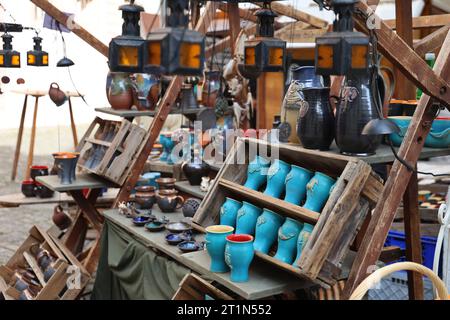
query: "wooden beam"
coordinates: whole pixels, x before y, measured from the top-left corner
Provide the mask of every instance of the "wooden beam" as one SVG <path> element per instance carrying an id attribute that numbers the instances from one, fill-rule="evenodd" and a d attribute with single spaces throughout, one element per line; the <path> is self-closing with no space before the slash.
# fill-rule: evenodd
<path id="1" fill-rule="evenodd" d="M 235 43 L 238 36 L 241 30 L 240 29 L 240 13 L 239 4 L 237 3 L 229 3 L 225 6 L 227 6 L 227 10 L 230 28 L 230 38 L 235 40 L 230 42 L 231 46 L 230 44 L 232 54 L 234 55 L 235 51 Z"/>
<path id="2" fill-rule="evenodd" d="M 447 34 L 450 29 L 450 24 L 435 31 L 414 44 L 414 50 L 419 56 L 424 57 L 427 52 L 433 52 L 441 47 L 444 40 Z"/>
<path id="3" fill-rule="evenodd" d="M 183 76 L 175 76 L 168 88 L 158 107 L 158 110 L 150 126 L 143 149 L 140 152 L 133 168 L 125 183 L 121 188 L 113 205 L 113 207 L 117 207 L 122 202 L 128 201 L 130 194 L 137 182 L 155 142 L 157 139 L 166 119 L 170 112 L 171 106 L 176 100 L 183 84 Z M 206 34 L 208 28 L 212 22 L 218 4 L 214 2 L 208 2 L 202 15 L 198 21 L 195 29 L 201 33 Z"/>
<path id="4" fill-rule="evenodd" d="M 74 21 L 69 20 L 70 17 L 53 5 L 47 0 L 31 0 L 31 2 L 48 14 L 61 24 L 69 29 L 75 34 L 103 55 L 108 58 L 109 54 L 108 53 L 109 51 L 108 46 L 103 43 L 90 33 Z"/>
<path id="5" fill-rule="evenodd" d="M 450 97 L 450 86 L 443 78 L 435 74 L 424 60 L 415 53 L 413 49 L 392 30 L 374 13 L 376 19 L 380 21 L 380 26 L 374 30 L 378 40 L 378 45 L 379 51 L 397 67 L 402 71 L 404 75 L 425 93 L 437 99 L 447 107 L 449 107 Z M 367 32 L 367 28 L 366 21 L 357 16 L 355 20 L 357 29 Z M 364 12 L 372 12 L 371 8 L 362 2 L 358 2 L 357 7 Z"/>
<path id="6" fill-rule="evenodd" d="M 395 217 L 396 211 L 412 174 L 403 164 L 396 160 L 393 165 L 380 198 L 384 200 L 379 202 L 373 211 L 371 220 L 366 234 L 355 258 L 345 289 L 345 296 L 349 297 L 356 288 L 373 269 L 378 258 L 391 225 Z M 418 159 L 426 137 L 430 130 L 432 122 L 436 114 L 437 108 L 430 97 L 424 93 L 419 102 L 405 137 L 398 153 L 406 161 L 411 164 L 415 164 Z M 446 37 L 445 41 L 434 67 L 434 71 L 441 77 L 446 78 L 450 77 L 450 31 Z"/>
<path id="7" fill-rule="evenodd" d="M 434 15 L 422 16 L 413 18 L 412 23 L 413 30 L 414 29 L 420 29 L 433 27 L 433 28 L 437 27 L 441 27 L 450 24 L 450 14 L 444 14 L 440 15 Z M 384 21 L 389 28 L 394 29 L 396 28 L 396 23 L 395 19 L 392 19 L 388 20 L 384 20 Z"/>
<path id="8" fill-rule="evenodd" d="M 324 20 L 311 15 L 300 10 L 296 9 L 290 5 L 283 4 L 279 2 L 271 2 L 271 9 L 278 14 L 286 16 L 306 23 L 314 27 L 322 29 L 328 27 L 328 22 Z M 261 7 L 265 4 L 262 2 L 258 2 L 257 5 Z"/>

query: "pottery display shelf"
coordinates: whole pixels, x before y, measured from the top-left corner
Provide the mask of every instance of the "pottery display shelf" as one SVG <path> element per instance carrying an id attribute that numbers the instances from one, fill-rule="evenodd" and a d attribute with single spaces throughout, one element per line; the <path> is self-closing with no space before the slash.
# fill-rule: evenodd
<path id="1" fill-rule="evenodd" d="M 131 109 L 127 110 L 123 110 L 115 109 L 108 107 L 104 108 L 95 108 L 95 111 L 124 118 L 133 118 L 138 117 L 149 116 L 151 117 L 155 115 L 155 111 L 147 111 L 133 110 Z"/>
<path id="2" fill-rule="evenodd" d="M 27 162 L 27 170 L 25 176 L 25 180 L 30 178 L 30 168 L 33 164 L 35 141 L 37 126 L 37 118 L 39 106 L 39 99 L 44 96 L 48 95 L 48 90 L 17 90 L 8 91 L 10 92 L 25 95 L 24 99 L 18 133 L 13 163 L 11 178 L 12 182 L 16 179 L 21 147 L 22 143 L 25 120 L 27 110 L 28 98 L 30 96 L 35 98 L 33 118 L 31 133 L 30 143 Z M 71 97 L 83 97 L 83 95 L 75 92 L 66 91 L 65 93 L 68 99 L 70 120 L 71 129 L 75 148 L 78 144 L 78 140 L 77 131 L 74 118 Z"/>
<path id="3" fill-rule="evenodd" d="M 119 186 L 107 180 L 101 178 L 93 174 L 78 174 L 72 184 L 66 185 L 61 184 L 59 177 L 55 175 L 37 177 L 36 180 L 52 190 L 58 192 L 67 192 L 74 200 L 80 209 L 80 212 L 65 235 L 65 243 L 75 255 L 79 254 L 83 249 L 84 240 L 88 231 L 88 227 L 87 220 L 92 226 L 97 233 L 97 237 L 94 241 L 94 245 L 89 248 L 84 260 L 83 264 L 90 274 L 95 272 L 98 260 L 100 232 L 101 232 L 104 219 L 95 206 L 101 189 L 106 188 L 118 188 Z M 87 189 L 91 190 L 86 197 L 82 191 Z"/>
<path id="4" fill-rule="evenodd" d="M 176 189 L 181 192 L 180 193 L 189 195 L 196 198 L 203 199 L 207 193 L 200 190 L 200 186 L 194 186 L 189 183 L 189 181 L 185 180 L 183 181 L 179 181 L 175 182 L 175 189 Z"/>
<path id="5" fill-rule="evenodd" d="M 148 247 L 155 248 L 167 255 L 188 268 L 206 278 L 216 281 L 222 285 L 245 299 L 260 299 L 292 290 L 303 288 L 311 285 L 300 279 L 294 279 L 287 274 L 279 273 L 274 274 L 271 268 L 262 261 L 255 259 L 252 263 L 250 273 L 250 281 L 243 283 L 235 283 L 231 281 L 229 277 L 230 273 L 213 273 L 209 271 L 210 259 L 206 250 L 189 253 L 182 253 L 177 247 L 167 244 L 165 237 L 168 231 L 154 232 L 149 232 L 143 227 L 138 227 L 134 226 L 131 220 L 122 215 L 115 208 L 104 212 L 103 214 L 106 219 L 130 233 L 135 239 Z M 184 218 L 180 209 L 174 213 L 162 213 L 157 206 L 154 206 L 152 212 L 157 217 L 161 217 L 164 215 L 172 221 L 179 221 Z M 204 238 L 203 234 L 195 234 L 196 241 L 202 241 Z"/>
<path id="6" fill-rule="evenodd" d="M 170 175 L 178 181 L 185 179 L 184 175 L 181 169 L 181 164 L 170 164 L 166 162 L 162 161 L 158 159 L 155 159 L 151 160 L 147 160 L 144 166 L 143 172 L 159 172 L 161 173 Z"/>
<path id="7" fill-rule="evenodd" d="M 324 287 L 328 287 L 333 285 L 344 276 L 343 262 L 350 253 L 350 247 L 371 207 L 376 206 L 382 186 L 381 181 L 368 164 L 357 159 L 340 155 L 334 155 L 285 144 L 273 145 L 266 141 L 247 138 L 238 138 L 211 188 L 204 198 L 193 219 L 193 223 L 200 230 L 219 223 L 220 209 L 227 196 L 240 201 L 246 201 L 262 209 L 266 208 L 286 217 L 302 222 L 312 224 L 314 228 L 308 242 L 304 248 L 297 266 L 293 266 L 276 259 L 267 254 L 257 252 L 256 257 L 279 271 L 272 274 L 283 273 L 297 277 Z M 316 172 L 320 172 L 337 180 L 334 188 L 320 213 L 302 207 L 248 188 L 244 187 L 247 176 L 247 167 L 251 159 L 242 150 L 262 150 L 267 149 L 268 153 L 273 152 L 276 147 L 280 160 Z M 245 164 L 235 164 L 233 160 L 239 155 L 246 155 Z"/>

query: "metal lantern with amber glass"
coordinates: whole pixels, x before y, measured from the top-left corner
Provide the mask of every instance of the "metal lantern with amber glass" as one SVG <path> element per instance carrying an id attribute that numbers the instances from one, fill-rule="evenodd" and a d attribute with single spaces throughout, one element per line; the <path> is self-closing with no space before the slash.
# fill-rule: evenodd
<path id="1" fill-rule="evenodd" d="M 183 75 L 201 76 L 203 72 L 203 68 L 205 59 L 205 40 L 203 35 L 197 31 L 188 29 L 189 17 L 186 13 L 189 9 L 189 0 L 167 0 L 168 13 L 166 19 L 166 23 L 167 27 L 153 31 L 147 36 L 145 54 L 145 63 L 144 72 L 156 74 Z"/>
<path id="2" fill-rule="evenodd" d="M 115 72 L 138 73 L 142 72 L 144 63 L 144 40 L 140 35 L 140 13 L 145 9 L 142 7 L 134 4 L 134 0 L 129 4 L 123 5 L 118 9 L 122 11 L 122 17 L 124 21 L 122 28 L 122 35 L 112 39 L 109 45 L 109 66 L 111 71 Z"/>
<path id="3" fill-rule="evenodd" d="M 0 67 L 11 68 L 20 68 L 21 64 L 20 57 L 20 53 L 17 51 L 13 50 L 12 43 L 13 36 L 7 33 L 6 33 L 2 35 L 3 45 L 3 50 L 0 50 Z"/>
<path id="4" fill-rule="evenodd" d="M 316 55 L 315 59 L 316 63 L 316 73 L 323 75 L 346 75 L 349 73 L 357 74 L 359 72 L 367 72 L 369 64 L 369 38 L 362 33 L 353 31 L 354 25 L 352 17 L 354 10 L 354 5 L 359 0 L 332 0 L 331 4 L 336 15 L 336 18 L 333 24 L 333 31 L 316 38 Z"/>
<path id="5" fill-rule="evenodd" d="M 244 55 L 244 69 L 249 72 L 253 73 L 268 72 L 276 72 L 284 70 L 286 59 L 286 42 L 276 38 L 274 38 L 274 22 L 277 15 L 269 8 L 267 3 L 265 3 L 264 7 L 256 12 L 254 16 L 257 16 L 258 22 L 257 34 L 255 38 L 245 42 Z"/>
<path id="6" fill-rule="evenodd" d="M 33 36 L 34 45 L 33 50 L 28 51 L 27 54 L 27 65 L 39 67 L 40 66 L 48 66 L 49 62 L 48 55 L 48 53 L 42 50 L 42 46 L 41 44 L 43 39 L 39 36 L 35 36 L 34 38 Z"/>

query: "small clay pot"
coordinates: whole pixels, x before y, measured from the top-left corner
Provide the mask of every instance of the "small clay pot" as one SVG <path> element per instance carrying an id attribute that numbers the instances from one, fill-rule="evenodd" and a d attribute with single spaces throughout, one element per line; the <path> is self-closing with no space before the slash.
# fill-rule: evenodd
<path id="1" fill-rule="evenodd" d="M 135 197 L 135 202 L 140 205 L 140 209 L 151 209 L 156 201 L 156 196 L 155 192 L 156 188 L 153 186 L 140 186 L 135 188 L 136 192 Z"/>
<path id="2" fill-rule="evenodd" d="M 156 197 L 157 199 L 157 203 L 162 212 L 167 213 L 175 212 L 176 209 L 180 209 L 182 207 L 184 200 L 181 196 L 178 196 L 178 191 L 174 189 L 164 189 L 158 191 Z"/>
<path id="3" fill-rule="evenodd" d="M 30 169 L 30 177 L 35 181 L 37 176 L 47 176 L 49 173 L 49 168 L 46 166 L 37 165 L 33 165 Z"/>
<path id="4" fill-rule="evenodd" d="M 21 186 L 21 190 L 25 197 L 35 197 L 35 193 L 34 191 L 35 187 L 35 183 L 34 180 L 23 180 Z"/>
<path id="5" fill-rule="evenodd" d="M 53 197 L 54 193 L 54 191 L 48 188 L 42 184 L 36 181 L 34 189 L 34 193 L 37 197 L 42 198 L 49 198 Z"/>
<path id="6" fill-rule="evenodd" d="M 193 217 L 195 214 L 200 205 L 201 201 L 201 200 L 194 198 L 188 198 L 184 203 L 183 207 L 182 208 L 183 216 L 186 217 Z"/>
<path id="7" fill-rule="evenodd" d="M 181 167 L 188 180 L 191 185 L 200 185 L 203 177 L 208 175 L 210 171 L 210 169 L 209 165 L 205 162 L 195 163 L 197 162 L 184 162 Z"/>
<path id="8" fill-rule="evenodd" d="M 64 212 L 63 208 L 59 205 L 55 206 L 54 211 L 52 218 L 53 223 L 61 230 L 64 230 L 68 228 L 72 223 L 72 221 L 68 214 Z"/>
<path id="9" fill-rule="evenodd" d="M 64 104 L 68 98 L 67 98 L 66 94 L 62 91 L 57 83 L 53 82 L 50 86 L 49 93 L 50 98 L 58 107 Z"/>
<path id="10" fill-rule="evenodd" d="M 174 178 L 159 178 L 155 180 L 158 185 L 160 189 L 160 190 L 167 189 L 173 189 L 175 186 L 175 182 L 178 181 Z"/>

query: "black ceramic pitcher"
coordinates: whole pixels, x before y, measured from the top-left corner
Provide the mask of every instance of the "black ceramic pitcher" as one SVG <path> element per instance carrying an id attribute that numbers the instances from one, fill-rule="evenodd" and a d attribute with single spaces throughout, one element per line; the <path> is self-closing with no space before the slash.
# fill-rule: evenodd
<path id="1" fill-rule="evenodd" d="M 362 135 L 362 130 L 369 121 L 380 118 L 379 116 L 371 88 L 371 80 L 370 73 L 358 75 L 348 75 L 344 80 L 340 95 L 340 101 L 337 108 L 336 115 L 336 143 L 339 148 L 341 153 L 354 156 L 366 156 L 374 154 L 381 142 L 383 136 L 377 135 Z"/>
<path id="2" fill-rule="evenodd" d="M 330 88 L 325 87 L 321 88 L 303 88 L 304 101 L 299 110 L 297 124 L 297 134 L 304 148 L 312 149 L 328 150 L 334 138 L 334 124 L 335 120 L 329 101 Z"/>

